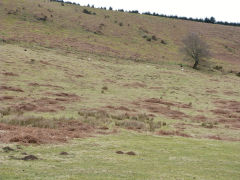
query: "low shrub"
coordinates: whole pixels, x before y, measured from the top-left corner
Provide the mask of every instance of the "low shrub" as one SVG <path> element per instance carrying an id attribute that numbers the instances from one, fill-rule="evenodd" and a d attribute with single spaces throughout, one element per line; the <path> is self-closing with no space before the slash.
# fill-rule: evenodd
<path id="1" fill-rule="evenodd" d="M 92 12 L 86 9 L 83 9 L 83 13 L 87 14 L 92 15 Z"/>
<path id="2" fill-rule="evenodd" d="M 165 45 L 168 43 L 164 40 L 161 40 L 161 43 Z"/>
<path id="3" fill-rule="evenodd" d="M 157 41 L 157 38 L 154 34 L 152 37 L 152 40 Z"/>
<path id="4" fill-rule="evenodd" d="M 214 69 L 219 71 L 223 70 L 223 67 L 222 66 L 218 66 L 218 65 L 213 68 Z"/>
<path id="5" fill-rule="evenodd" d="M 10 115 L 12 110 L 10 109 L 12 108 L 7 107 L 9 108 L 6 108 L 0 109 L 0 113 L 2 116 L 6 116 Z"/>
<path id="6" fill-rule="evenodd" d="M 206 128 L 210 128 L 210 129 L 214 127 L 214 123 L 210 122 L 204 122 L 200 125 Z"/>

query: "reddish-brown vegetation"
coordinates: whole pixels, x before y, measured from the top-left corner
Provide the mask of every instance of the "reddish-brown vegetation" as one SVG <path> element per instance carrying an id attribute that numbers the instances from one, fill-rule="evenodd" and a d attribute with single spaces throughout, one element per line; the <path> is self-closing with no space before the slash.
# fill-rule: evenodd
<path id="1" fill-rule="evenodd" d="M 26 144 L 39 144 L 65 142 L 73 138 L 79 138 L 91 136 L 93 135 L 95 130 L 92 126 L 75 121 L 70 121 L 72 122 L 60 122 L 57 127 L 56 129 L 37 128 L 31 127 L 26 127 L 9 125 L 1 123 L 0 124 L 0 131 L 1 129 L 0 137 L 0 141 L 5 143 L 14 142 Z"/>
<path id="2" fill-rule="evenodd" d="M 9 86 L 0 86 L 0 91 L 3 90 L 10 91 L 23 92 L 24 92 L 22 89 Z"/>

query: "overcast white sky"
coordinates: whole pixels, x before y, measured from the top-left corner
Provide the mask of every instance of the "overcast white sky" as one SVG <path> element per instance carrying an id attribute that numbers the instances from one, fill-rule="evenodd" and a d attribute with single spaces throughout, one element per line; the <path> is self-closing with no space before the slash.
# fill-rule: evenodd
<path id="1" fill-rule="evenodd" d="M 95 7 L 113 7 L 113 9 L 135 10 L 139 10 L 141 12 L 145 12 L 147 11 L 159 13 L 159 14 L 174 15 L 190 17 L 198 18 L 202 18 L 214 16 L 217 21 L 240 22 L 240 0 L 64 0 L 66 1 L 70 1 L 78 3 L 81 5 L 85 5 L 89 4 L 91 5 L 95 5 Z"/>

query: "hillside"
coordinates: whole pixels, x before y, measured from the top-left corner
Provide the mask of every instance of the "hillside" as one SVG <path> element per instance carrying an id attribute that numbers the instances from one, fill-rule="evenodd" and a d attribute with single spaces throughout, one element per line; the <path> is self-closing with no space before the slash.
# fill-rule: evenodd
<path id="1" fill-rule="evenodd" d="M 40 45 L 48 48 L 64 50 L 66 52 L 86 52 L 95 53 L 130 59 L 159 62 L 165 61 L 174 63 L 182 60 L 182 56 L 179 51 L 183 37 L 190 32 L 200 33 L 210 46 L 214 62 L 222 63 L 221 61 L 234 64 L 239 64 L 240 54 L 240 28 L 228 26 L 200 23 L 195 22 L 143 15 L 120 12 L 109 11 L 67 4 L 63 6 L 59 3 L 42 0 L 37 1 L 29 0 L 2 0 L 0 8 L 0 39 L 10 42 L 20 42 L 25 45 Z M 82 13 L 84 9 L 88 10 L 91 14 Z"/>
<path id="2" fill-rule="evenodd" d="M 97 9 L 53 2 L 46 0 L 1 0 L 0 5 L 0 170 L 0 180 L 23 179 L 63 179 L 93 179 L 113 179 L 154 179 L 174 180 L 178 179 L 213 180 L 240 179 L 240 78 L 234 72 L 240 72 L 240 27 L 235 27 L 202 23 Z M 202 63 L 199 70 L 192 69 L 189 62 L 184 60 L 178 49 L 185 34 L 198 31 L 211 47 L 212 57 L 207 64 Z"/>

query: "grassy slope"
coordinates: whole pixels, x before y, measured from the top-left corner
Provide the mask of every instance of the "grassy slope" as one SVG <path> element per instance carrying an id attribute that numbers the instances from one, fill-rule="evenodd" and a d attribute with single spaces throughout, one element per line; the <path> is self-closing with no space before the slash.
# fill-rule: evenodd
<path id="1" fill-rule="evenodd" d="M 238 77 L 230 74 L 224 75 L 220 73 L 197 72 L 191 69 L 187 68 L 182 72 L 178 66 L 172 65 L 157 65 L 127 61 L 121 59 L 89 55 L 85 54 L 73 55 L 62 55 L 53 51 L 45 50 L 27 49 L 27 51 L 17 46 L 9 45 L 1 45 L 1 63 L 0 68 L 1 72 L 0 77 L 2 85 L 15 88 L 20 88 L 23 92 L 7 90 L 0 90 L 1 97 L 9 96 L 14 99 L 6 99 L 1 101 L 2 107 L 8 107 L 15 108 L 30 104 L 40 107 L 31 110 L 23 109 L 23 116 L 28 116 L 32 115 L 47 118 L 58 118 L 62 117 L 71 118 L 81 118 L 77 112 L 105 111 L 112 115 L 122 115 L 126 113 L 133 115 L 139 115 L 144 113 L 155 115 L 155 122 L 167 123 L 167 126 L 161 128 L 165 130 L 177 130 L 195 137 L 217 136 L 227 138 L 239 139 L 239 115 L 237 103 L 235 107 L 230 104 L 233 101 L 239 102 L 240 86 Z M 64 101 L 56 100 L 60 93 L 76 94 L 79 98 L 73 100 L 69 97 L 63 97 Z M 16 113 L 12 112 L 9 116 L 4 116 L 1 122 L 7 122 L 11 119 L 16 117 Z M 118 122 L 109 118 L 110 121 L 99 123 L 108 126 L 113 126 Z M 147 100 L 153 98 L 161 98 L 164 103 L 144 102 Z M 210 129 L 202 127 L 202 123 L 213 123 L 215 128 Z M 167 103 L 180 103 L 183 105 L 192 105 L 184 109 L 184 107 Z M 221 110 L 224 108 L 227 112 L 213 113 L 214 110 Z M 102 93 L 102 89 L 105 85 L 109 89 Z M 219 104 L 215 101 L 224 101 L 224 106 Z M 15 76 L 6 75 L 6 73 L 14 73 Z M 87 121 L 91 122 L 92 120 L 90 116 Z M 65 108 L 63 112 L 59 106 Z M 35 83 L 39 84 L 37 86 L 31 85 Z M 52 104 L 50 100 L 57 102 Z M 41 111 L 41 107 L 46 108 Z"/>
<path id="2" fill-rule="evenodd" d="M 235 64 L 239 64 L 240 32 L 240 28 L 234 27 L 193 22 L 141 15 L 87 8 L 89 10 L 96 13 L 98 15 L 87 15 L 82 12 L 85 7 L 70 5 L 61 6 L 60 3 L 51 2 L 40 0 L 38 2 L 29 0 L 11 1 L 3 0 L 0 7 L 1 11 L 0 22 L 0 38 L 5 39 L 11 42 L 21 41 L 21 43 L 33 45 L 34 44 L 39 44 L 43 46 L 72 52 L 77 51 L 84 51 L 134 59 L 138 59 L 157 62 L 162 61 L 169 61 L 175 63 L 181 61 L 182 58 L 178 51 L 181 44 L 181 40 L 188 32 L 199 32 L 212 48 L 213 60 L 223 64 L 222 60 Z M 143 38 L 144 34 L 148 37 L 154 35 L 159 39 L 156 41 L 148 42 Z M 48 18 L 46 22 L 39 21 L 34 17 L 41 17 L 45 14 Z M 16 15 L 12 14 L 7 14 L 10 10 L 17 11 Z M 165 45 L 160 42 L 163 40 L 168 44 Z M 234 65 L 232 68 L 239 71 Z M 119 26 L 119 23 L 123 23 L 123 26 Z M 225 67 L 230 65 L 225 63 Z M 101 33 L 96 35 L 94 32 Z"/>
<path id="3" fill-rule="evenodd" d="M 221 180 L 231 179 L 236 180 L 240 178 L 239 167 L 240 167 L 239 150 L 240 150 L 239 143 L 232 143 L 220 141 L 199 140 L 193 139 L 162 137 L 156 137 L 125 132 L 117 135 L 102 136 L 94 138 L 90 138 L 81 140 L 74 140 L 71 144 L 65 145 L 33 146 L 23 147 L 23 149 L 8 154 L 0 152 L 1 157 L 0 178 L 9 180 L 16 179 L 22 179 L 26 180 L 35 179 L 95 179 L 149 179 L 188 180 L 192 179 L 201 180 L 205 179 L 212 180 L 216 179 Z M 22 157 L 21 152 L 33 154 L 42 159 L 32 162 L 20 162 L 17 160 L 9 159 L 9 155 L 17 157 Z M 133 151 L 138 155 L 132 156 L 124 154 L 116 154 L 115 152 L 120 150 L 124 152 Z M 70 153 L 65 156 L 59 155 L 63 151 Z M 15 145 L 10 146 L 15 149 Z"/>
<path id="4" fill-rule="evenodd" d="M 20 88 L 23 92 L 0 89 L 1 108 L 9 107 L 14 108 L 28 104 L 35 104 L 39 108 L 20 112 L 10 112 L 10 115 L 1 117 L 1 122 L 11 123 L 12 119 L 22 118 L 33 115 L 42 117 L 47 119 L 63 117 L 67 118 L 72 117 L 79 120 L 111 128 L 116 126 L 120 122 L 129 121 L 125 119 L 119 120 L 112 118 L 104 121 L 91 117 L 83 117 L 78 115 L 78 111 L 89 112 L 103 110 L 113 115 L 120 115 L 128 113 L 134 116 L 144 113 L 155 115 L 154 122 L 167 123 L 161 127 L 156 127 L 155 132 L 149 132 L 149 124 L 144 121 L 144 132 L 140 135 L 123 130 L 120 134 L 75 140 L 68 144 L 56 145 L 29 146 L 20 151 L 7 154 L 1 151 L 0 179 L 31 179 L 35 178 L 70 179 L 138 179 L 227 179 L 239 179 L 239 140 L 240 136 L 239 125 L 239 109 L 230 103 L 240 103 L 240 87 L 239 78 L 231 74 L 225 74 L 220 72 L 194 71 L 186 66 L 182 72 L 178 65 L 180 57 L 177 51 L 181 38 L 186 32 L 194 30 L 201 32 L 212 46 L 216 62 L 223 63 L 224 67 L 239 70 L 237 66 L 232 66 L 239 57 L 239 28 L 182 21 L 93 9 L 97 16 L 82 14 L 82 7 L 67 5 L 63 7 L 59 4 L 30 1 L 31 0 L 12 1 L 2 0 L 0 8 L 0 37 L 8 42 L 0 44 L 0 86 Z M 21 151 L 36 155 L 43 159 L 33 162 L 25 162 L 10 159 L 10 155 L 21 157 Z M 148 43 L 142 38 L 144 34 L 140 27 L 166 41 L 168 45 L 162 45 L 160 41 Z M 40 22 L 33 18 L 33 14 L 47 13 L 50 19 L 50 12 L 46 9 L 53 9 L 53 21 Z M 57 101 L 57 105 L 49 103 L 48 100 L 56 100 L 58 92 L 78 95 L 78 99 L 74 100 L 68 97 L 63 97 L 66 101 Z M 169 137 L 153 136 L 163 131 L 186 134 L 195 138 Z M 128 61 L 120 57 L 127 57 L 158 61 L 158 63 Z M 116 150 L 137 152 L 137 156 L 131 156 L 114 154 Z M 7 15 L 9 8 L 14 10 L 18 7 L 26 7 L 17 15 Z M 145 102 L 151 98 L 157 98 L 172 105 Z M 107 25 L 102 29 L 103 35 L 94 34 L 101 22 Z M 199 138 L 212 138 L 230 140 L 238 140 L 238 142 L 217 141 Z M 62 150 L 71 153 L 66 158 L 58 155 Z M 180 103 L 185 105 L 192 104 L 187 109 L 173 104 Z M 76 15 L 81 16 L 80 23 L 72 23 L 74 17 L 77 22 Z M 214 126 L 208 129 L 203 123 L 209 123 Z M 217 114 L 211 110 L 227 110 Z M 120 27 L 115 21 L 123 22 L 124 26 Z M 215 102 L 220 100 L 225 104 L 219 104 Z M 109 88 L 101 93 L 104 86 Z M 105 14 L 111 17 L 105 19 Z M 8 144 L 1 144 L 2 148 Z M 96 52 L 107 56 L 95 54 Z M 39 109 L 42 105 L 45 109 Z M 187 114 L 183 118 L 182 113 Z M 170 115 L 174 112 L 176 116 Z M 61 110 L 60 106 L 66 109 Z"/>

